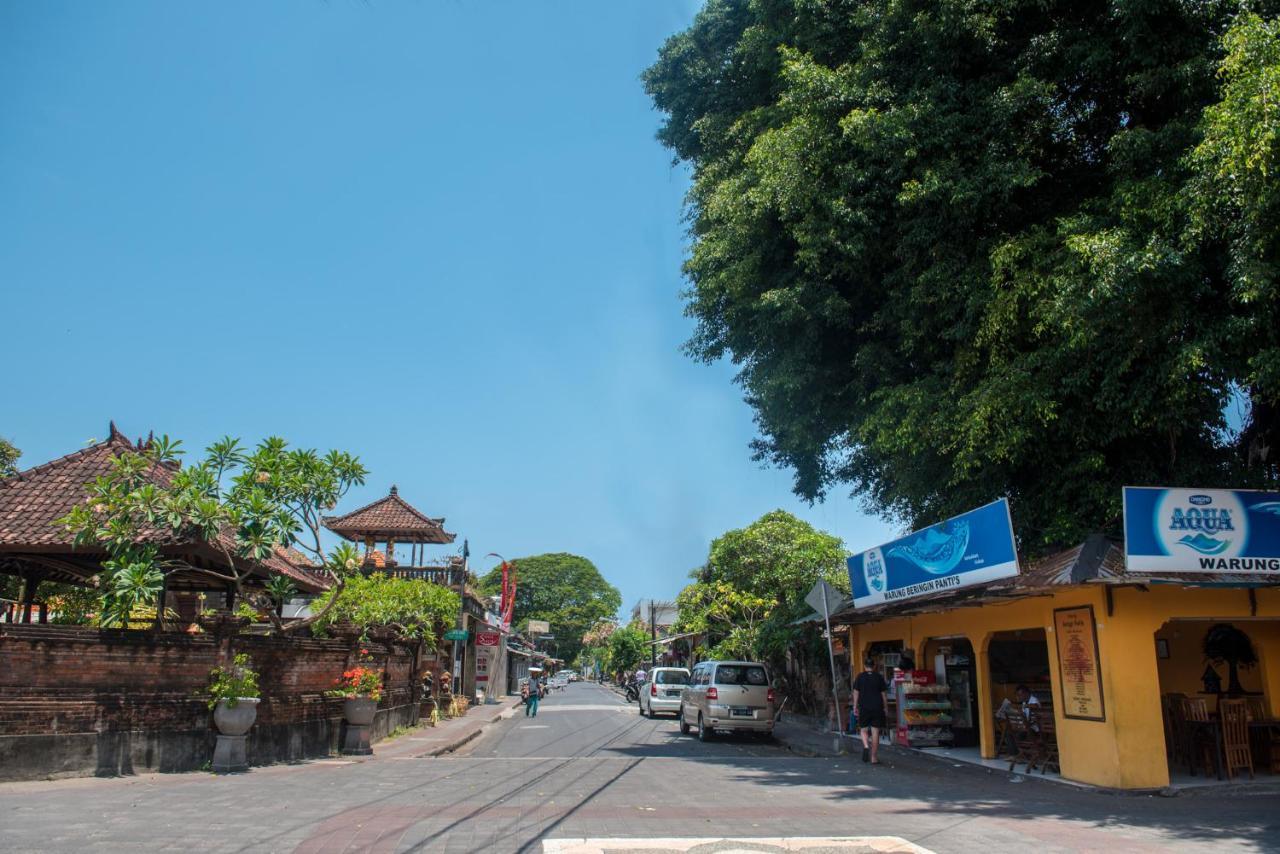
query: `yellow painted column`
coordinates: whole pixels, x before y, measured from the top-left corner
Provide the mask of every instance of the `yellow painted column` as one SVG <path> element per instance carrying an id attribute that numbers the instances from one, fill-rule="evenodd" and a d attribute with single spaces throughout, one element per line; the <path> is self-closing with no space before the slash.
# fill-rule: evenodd
<path id="1" fill-rule="evenodd" d="M 996 742 L 994 710 L 990 683 L 989 646 L 993 633 L 988 632 L 982 635 L 969 638 L 975 654 L 976 679 L 975 688 L 978 698 L 978 712 L 979 744 L 981 756 L 990 759 L 996 757 L 997 746 Z"/>

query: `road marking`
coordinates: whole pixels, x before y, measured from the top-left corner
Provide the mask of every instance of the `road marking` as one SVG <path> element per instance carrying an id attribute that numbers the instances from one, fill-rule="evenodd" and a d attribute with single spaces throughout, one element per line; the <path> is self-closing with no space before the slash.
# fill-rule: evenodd
<path id="1" fill-rule="evenodd" d="M 635 707 L 620 705 L 588 704 L 550 704 L 544 703 L 540 705 L 540 712 L 569 712 L 602 711 L 629 712 L 636 715 Z"/>
<path id="2" fill-rule="evenodd" d="M 549 725 L 525 725 L 518 728 L 522 730 L 541 729 L 545 729 L 549 728 Z"/>
<path id="3" fill-rule="evenodd" d="M 686 838 L 641 838 L 551 839 L 543 841 L 543 854 L 602 854 L 606 852 L 645 852 L 666 851 L 687 852 L 697 847 L 698 854 L 726 854 L 770 852 L 800 852 L 871 851 L 898 854 L 934 854 L 929 850 L 894 836 L 856 837 L 727 838 L 721 837 Z"/>

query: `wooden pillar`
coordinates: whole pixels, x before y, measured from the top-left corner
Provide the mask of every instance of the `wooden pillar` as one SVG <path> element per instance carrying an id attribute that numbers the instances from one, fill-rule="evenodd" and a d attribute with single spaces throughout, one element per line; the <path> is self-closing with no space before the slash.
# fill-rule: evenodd
<path id="1" fill-rule="evenodd" d="M 154 629 L 158 632 L 164 630 L 164 614 L 167 601 L 168 585 L 169 577 L 168 573 L 162 573 L 162 582 L 160 590 L 158 594 L 156 606 L 156 614 L 154 624 Z"/>
<path id="2" fill-rule="evenodd" d="M 36 593 L 41 581 L 39 576 L 32 577 L 27 575 L 24 579 L 22 612 L 21 622 L 28 624 L 32 624 L 32 611 L 35 601 Z"/>
<path id="3" fill-rule="evenodd" d="M 228 611 L 234 611 L 236 602 L 236 589 L 234 584 L 228 583 L 226 590 L 226 606 Z"/>

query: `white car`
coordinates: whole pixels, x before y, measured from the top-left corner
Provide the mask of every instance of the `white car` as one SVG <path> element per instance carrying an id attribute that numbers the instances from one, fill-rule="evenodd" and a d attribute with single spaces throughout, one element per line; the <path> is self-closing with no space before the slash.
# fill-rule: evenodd
<path id="1" fill-rule="evenodd" d="M 648 676 L 648 681 L 640 686 L 639 697 L 640 715 L 652 717 L 659 713 L 679 714 L 682 695 L 690 680 L 690 670 L 679 667 L 656 667 Z"/>

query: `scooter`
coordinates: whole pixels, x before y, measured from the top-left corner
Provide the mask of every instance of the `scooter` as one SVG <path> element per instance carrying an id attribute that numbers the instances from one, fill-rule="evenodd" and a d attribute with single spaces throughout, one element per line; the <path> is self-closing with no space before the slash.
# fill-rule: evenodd
<path id="1" fill-rule="evenodd" d="M 625 686 L 625 695 L 628 702 L 639 702 L 639 683 L 632 681 Z"/>

